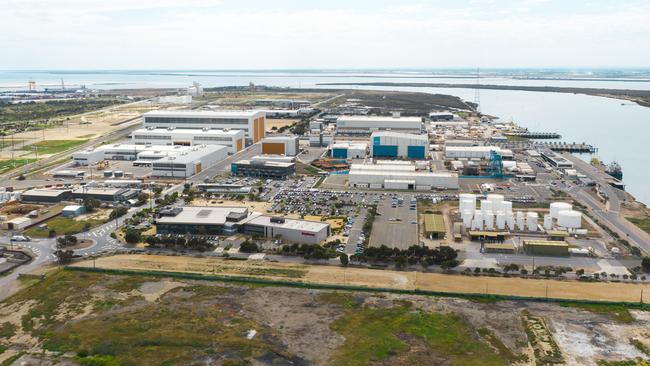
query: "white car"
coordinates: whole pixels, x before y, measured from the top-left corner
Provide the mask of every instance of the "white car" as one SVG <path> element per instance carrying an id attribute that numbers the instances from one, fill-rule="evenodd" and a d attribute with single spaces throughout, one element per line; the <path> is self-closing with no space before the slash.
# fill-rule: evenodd
<path id="1" fill-rule="evenodd" d="M 11 241 L 22 242 L 27 242 L 31 241 L 31 238 L 27 236 L 21 235 L 15 235 L 10 238 Z"/>

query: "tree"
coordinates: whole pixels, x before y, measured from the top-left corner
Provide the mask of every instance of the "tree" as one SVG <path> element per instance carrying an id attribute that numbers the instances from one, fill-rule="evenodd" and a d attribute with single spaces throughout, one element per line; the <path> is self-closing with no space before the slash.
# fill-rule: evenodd
<path id="1" fill-rule="evenodd" d="M 48 237 L 51 238 L 53 238 L 57 236 L 57 234 L 55 230 L 54 229 L 50 229 L 48 233 Z"/>
<path id="2" fill-rule="evenodd" d="M 341 253 L 339 257 L 340 261 L 343 266 L 347 266 L 349 263 L 349 258 L 347 254 L 345 253 Z"/>
<path id="3" fill-rule="evenodd" d="M 74 254 L 73 250 L 67 249 L 69 250 L 65 250 L 59 249 L 54 252 L 54 254 L 57 258 L 59 264 L 65 264 L 70 263 L 74 256 Z"/>
<path id="4" fill-rule="evenodd" d="M 113 220 L 120 217 L 125 215 L 128 211 L 127 207 L 121 206 L 113 209 L 109 215 L 109 219 L 112 220 Z"/>
<path id="5" fill-rule="evenodd" d="M 57 248 L 61 249 L 74 246 L 78 243 L 78 240 L 76 236 L 66 234 L 66 235 L 57 239 Z"/>
<path id="6" fill-rule="evenodd" d="M 241 252 L 248 253 L 255 253 L 259 252 L 259 248 L 257 244 L 254 242 L 247 240 L 240 245 L 239 251 Z"/>
<path id="7" fill-rule="evenodd" d="M 130 244 L 135 244 L 140 242 L 142 238 L 141 233 L 139 230 L 135 229 L 127 229 L 125 233 L 125 241 Z"/>
<path id="8" fill-rule="evenodd" d="M 642 258 L 641 266 L 642 268 L 645 273 L 650 273 L 650 257 L 646 256 Z"/>
<path id="9" fill-rule="evenodd" d="M 84 206 L 86 212 L 89 213 L 93 212 L 93 211 L 101 206 L 101 202 L 99 200 L 90 198 L 89 199 L 85 199 L 83 202 L 83 206 Z"/>

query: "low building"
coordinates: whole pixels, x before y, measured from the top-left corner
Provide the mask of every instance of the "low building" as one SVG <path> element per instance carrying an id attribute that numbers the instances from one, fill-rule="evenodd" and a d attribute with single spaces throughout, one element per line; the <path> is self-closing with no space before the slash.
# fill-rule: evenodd
<path id="1" fill-rule="evenodd" d="M 240 194 L 247 195 L 252 191 L 252 187 L 234 184 L 205 183 L 201 184 L 196 184 L 197 189 L 203 192 L 207 192 L 217 194 Z"/>
<path id="2" fill-rule="evenodd" d="M 374 164 L 352 164 L 348 176 L 350 186 L 358 188 L 382 189 L 419 190 L 446 189 L 458 189 L 459 185 L 458 175 L 454 173 L 417 171 L 414 164 L 404 165 Z"/>
<path id="3" fill-rule="evenodd" d="M 318 244 L 326 240 L 330 234 L 330 225 L 325 222 L 290 219 L 283 217 L 275 217 L 258 214 L 254 214 L 241 223 L 242 227 L 241 231 L 245 234 L 270 238 L 280 238 L 286 242 L 290 242 L 312 244 Z"/>
<path id="4" fill-rule="evenodd" d="M 511 158 L 513 155 L 511 150 L 502 149 L 496 146 L 445 146 L 445 155 L 447 159 L 477 159 L 488 160 L 493 152 L 494 152 L 502 156 L 502 158 L 507 159 Z"/>
<path id="5" fill-rule="evenodd" d="M 438 214 L 423 214 L 424 230 L 424 234 L 427 238 L 432 239 L 440 239 L 445 237 L 446 231 L 444 220 L 443 216 Z"/>
<path id="6" fill-rule="evenodd" d="M 313 147 L 326 147 L 330 145 L 333 141 L 334 137 L 330 134 L 319 133 L 317 134 L 313 134 L 308 136 L 310 146 Z"/>
<path id="7" fill-rule="evenodd" d="M 272 137 L 267 137 L 262 140 L 262 154 L 270 154 L 292 156 L 296 156 L 300 152 L 299 145 L 299 136 L 274 136 Z"/>
<path id="8" fill-rule="evenodd" d="M 124 202 L 137 197 L 141 190 L 133 189 L 118 188 L 98 187 L 80 187 L 72 192 L 73 198 L 81 200 L 90 199 L 95 199 L 107 202 Z"/>
<path id="9" fill-rule="evenodd" d="M 10 220 L 6 221 L 2 223 L 3 228 L 7 230 L 22 230 L 28 227 L 32 224 L 32 220 L 26 217 L 17 217 Z"/>
<path id="10" fill-rule="evenodd" d="M 68 205 L 63 208 L 61 212 L 63 217 L 76 217 L 86 212 L 85 207 L 86 206 L 78 205 Z"/>
<path id="11" fill-rule="evenodd" d="M 429 114 L 429 118 L 433 121 L 450 121 L 454 120 L 455 116 L 453 113 L 449 112 L 432 112 L 430 113 Z"/>
<path id="12" fill-rule="evenodd" d="M 231 164 L 231 173 L 236 176 L 258 177 L 263 178 L 285 179 L 289 176 L 295 174 L 296 168 L 296 163 L 256 160 L 240 160 Z"/>
<path id="13" fill-rule="evenodd" d="M 72 190 L 42 189 L 33 189 L 24 192 L 21 194 L 20 201 L 27 203 L 57 203 L 63 201 L 72 199 Z"/>
<path id="14" fill-rule="evenodd" d="M 354 115 L 350 116 L 340 116 L 337 120 L 337 134 L 357 134 L 368 135 L 375 131 L 388 130 L 400 132 L 420 134 L 422 131 L 422 118 L 418 117 L 400 117 L 399 115 L 387 116 L 361 116 Z"/>
<path id="15" fill-rule="evenodd" d="M 53 177 L 55 178 L 68 179 L 83 179 L 85 175 L 85 171 L 69 170 L 61 170 L 53 172 Z"/>
<path id="16" fill-rule="evenodd" d="M 483 251 L 486 253 L 493 253 L 510 254 L 514 254 L 516 250 L 514 244 L 510 243 L 486 243 L 483 247 Z"/>
<path id="17" fill-rule="evenodd" d="M 194 146 L 188 151 L 184 151 L 178 154 L 171 156 L 167 156 L 152 162 L 152 171 L 151 175 L 155 177 L 184 178 L 192 176 L 202 171 L 211 167 L 217 163 L 225 159 L 228 155 L 228 150 L 225 146 L 215 145 L 201 145 L 199 146 Z"/>
<path id="18" fill-rule="evenodd" d="M 523 248 L 526 253 L 530 255 L 557 256 L 569 256 L 569 245 L 564 241 L 535 240 L 524 240 Z"/>
<path id="19" fill-rule="evenodd" d="M 574 166 L 572 162 L 561 155 L 549 149 L 545 149 L 540 152 L 541 157 L 552 166 L 556 168 L 563 169 L 572 169 Z"/>
<path id="20" fill-rule="evenodd" d="M 334 143 L 331 148 L 331 157 L 335 158 L 346 159 L 361 159 L 365 158 L 368 146 L 366 143 L 355 142 L 347 141 L 343 141 Z"/>
<path id="21" fill-rule="evenodd" d="M 72 154 L 73 160 L 76 165 L 85 166 L 89 166 L 94 165 L 104 160 L 104 153 L 99 150 L 88 149 L 84 149 L 86 150 L 79 151 Z"/>
<path id="22" fill-rule="evenodd" d="M 133 143 L 137 145 L 180 145 L 184 146 L 205 145 L 219 145 L 228 147 L 228 153 L 235 153 L 242 150 L 246 144 L 244 143 L 245 135 L 244 130 L 224 129 L 210 129 L 206 128 L 200 129 L 160 128 L 148 127 L 134 131 L 131 135 Z"/>
<path id="23" fill-rule="evenodd" d="M 236 233 L 238 229 L 235 224 L 248 216 L 248 209 L 245 207 L 227 207 L 223 206 L 213 207 L 207 207 L 187 206 L 171 210 L 155 220 L 156 229 L 158 234 L 188 234 L 211 235 L 220 235 Z"/>
<path id="24" fill-rule="evenodd" d="M 389 131 L 372 132 L 371 138 L 370 153 L 373 158 L 392 158 L 423 159 L 427 157 L 428 153 L 429 140 L 427 135 L 422 135 L 408 134 Z"/>

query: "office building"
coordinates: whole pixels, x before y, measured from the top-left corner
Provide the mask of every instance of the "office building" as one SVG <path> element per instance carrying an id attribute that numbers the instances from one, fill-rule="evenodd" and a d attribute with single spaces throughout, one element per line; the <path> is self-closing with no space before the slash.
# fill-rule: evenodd
<path id="1" fill-rule="evenodd" d="M 281 238 L 284 242 L 289 242 L 311 244 L 318 244 L 326 240 L 330 234 L 330 225 L 325 222 L 291 219 L 283 217 L 276 217 L 263 215 L 256 213 L 241 222 L 241 232 L 248 235 L 257 236 L 268 238 Z"/>
<path id="2" fill-rule="evenodd" d="M 255 110 L 237 111 L 226 110 L 218 111 L 178 111 L 165 110 L 161 111 L 152 111 L 144 114 L 144 127 L 165 128 L 194 129 L 223 129 L 240 130 L 244 131 L 246 138 L 253 143 L 256 143 L 265 137 L 265 116 L 264 112 Z"/>
<path id="3" fill-rule="evenodd" d="M 295 163 L 260 160 L 252 160 L 240 160 L 231 164 L 231 173 L 236 176 L 258 177 L 262 178 L 285 179 L 289 176 L 295 174 Z"/>

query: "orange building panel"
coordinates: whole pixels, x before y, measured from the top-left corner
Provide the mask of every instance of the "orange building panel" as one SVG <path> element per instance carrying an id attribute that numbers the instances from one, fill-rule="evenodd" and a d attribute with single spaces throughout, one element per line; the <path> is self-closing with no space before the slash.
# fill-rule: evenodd
<path id="1" fill-rule="evenodd" d="M 266 143 L 262 143 L 262 154 L 271 154 L 284 155 L 285 153 L 285 144 L 283 143 L 278 143 L 264 142 Z"/>
<path id="2" fill-rule="evenodd" d="M 243 139 L 238 139 L 236 143 L 236 152 L 241 151 L 243 147 Z"/>

